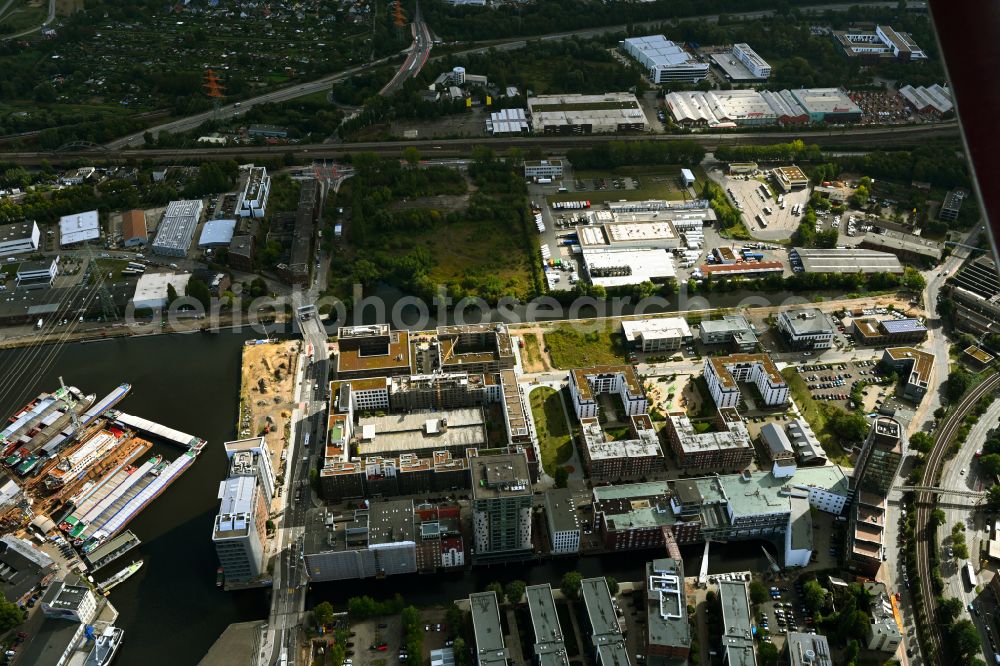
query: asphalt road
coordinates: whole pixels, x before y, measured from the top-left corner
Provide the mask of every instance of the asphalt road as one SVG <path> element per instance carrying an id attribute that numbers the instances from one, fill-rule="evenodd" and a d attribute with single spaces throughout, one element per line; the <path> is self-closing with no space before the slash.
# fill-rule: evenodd
<path id="1" fill-rule="evenodd" d="M 0 37 L 0 41 L 7 41 L 31 34 L 40 30 L 51 24 L 55 17 L 56 5 L 56 0 L 49 0 L 49 5 L 47 17 L 40 25 L 20 31 L 16 33 Z M 11 3 L 9 1 L 0 14 L 1 17 Z"/>
<path id="2" fill-rule="evenodd" d="M 423 19 L 419 3 L 417 2 L 411 29 L 413 36 L 413 42 L 406 59 L 394 76 L 382 89 L 379 94 L 383 96 L 389 95 L 399 89 L 406 80 L 415 76 L 419 73 L 428 60 L 433 43 L 429 28 Z"/>

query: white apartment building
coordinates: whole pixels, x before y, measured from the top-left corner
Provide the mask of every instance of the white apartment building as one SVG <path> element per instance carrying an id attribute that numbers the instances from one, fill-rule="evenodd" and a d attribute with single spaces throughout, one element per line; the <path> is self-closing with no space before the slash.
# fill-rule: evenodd
<path id="1" fill-rule="evenodd" d="M 4 225 L 0 225 L 0 255 L 5 257 L 16 254 L 33 252 L 39 250 L 40 232 L 36 222 L 31 221 Z"/>
<path id="2" fill-rule="evenodd" d="M 262 218 L 265 214 L 270 189 L 271 179 L 264 167 L 251 167 L 243 190 L 239 198 L 236 212 L 241 217 L 247 217 Z"/>
<path id="3" fill-rule="evenodd" d="M 616 393 L 621 397 L 626 415 L 631 416 L 645 414 L 648 410 L 648 401 L 632 366 L 597 366 L 592 368 L 572 370 L 570 374 L 570 391 L 578 418 L 597 417 L 598 411 L 597 395 L 605 393 Z"/>
<path id="4" fill-rule="evenodd" d="M 219 561 L 228 581 L 249 581 L 260 575 L 263 570 L 265 524 L 268 515 L 256 476 L 235 476 L 222 481 L 219 488 L 220 509 L 214 521 L 212 538 L 215 545 Z"/>
<path id="5" fill-rule="evenodd" d="M 736 407 L 741 402 L 741 393 L 737 382 L 746 382 L 753 383 L 759 391 L 766 406 L 775 406 L 787 403 L 789 395 L 789 387 L 768 355 L 764 354 L 735 354 L 725 357 L 706 357 L 703 373 L 714 401 L 719 408 L 728 407 Z"/>

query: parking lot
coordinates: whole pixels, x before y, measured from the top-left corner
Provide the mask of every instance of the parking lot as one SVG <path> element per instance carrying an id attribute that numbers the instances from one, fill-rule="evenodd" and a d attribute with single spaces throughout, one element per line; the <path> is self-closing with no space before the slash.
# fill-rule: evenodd
<path id="1" fill-rule="evenodd" d="M 891 378 L 881 371 L 875 360 L 836 364 L 803 365 L 798 367 L 800 375 L 807 385 L 814 400 L 832 402 L 838 406 L 844 406 L 851 410 L 860 407 L 851 400 L 851 394 L 854 388 L 863 384 L 862 394 L 863 400 L 862 405 L 865 411 L 872 411 L 882 406 L 883 399 L 892 392 Z"/>
<path id="2" fill-rule="evenodd" d="M 776 196 L 760 175 L 735 175 L 723 177 L 723 184 L 728 194 L 742 214 L 748 229 L 757 237 L 767 239 L 787 238 L 797 228 L 809 197 L 809 188 L 787 194 Z M 759 223 L 762 218 L 767 223 L 765 228 Z"/>

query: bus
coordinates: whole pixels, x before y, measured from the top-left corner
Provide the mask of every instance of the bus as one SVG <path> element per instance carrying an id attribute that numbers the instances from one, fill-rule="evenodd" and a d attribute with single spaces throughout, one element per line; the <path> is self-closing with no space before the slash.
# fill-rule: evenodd
<path id="1" fill-rule="evenodd" d="M 767 227 L 767 223 L 764 218 L 761 214 L 757 214 L 756 216 L 756 220 L 761 227 L 761 228 L 765 228 Z"/>
<path id="2" fill-rule="evenodd" d="M 963 570 L 968 583 L 970 587 L 975 588 L 978 583 L 976 574 L 971 561 L 963 565 Z"/>

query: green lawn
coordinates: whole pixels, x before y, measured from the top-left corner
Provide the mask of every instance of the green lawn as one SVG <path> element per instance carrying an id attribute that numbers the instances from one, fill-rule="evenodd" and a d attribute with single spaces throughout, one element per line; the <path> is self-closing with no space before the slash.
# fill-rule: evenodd
<path id="1" fill-rule="evenodd" d="M 538 387 L 530 393 L 530 404 L 539 440 L 543 468 L 549 476 L 554 476 L 556 468 L 571 459 L 573 450 L 572 436 L 567 423 L 560 393 L 550 387 Z"/>
<path id="2" fill-rule="evenodd" d="M 594 178 L 603 178 L 610 181 L 615 175 L 630 178 L 634 176 L 640 180 L 640 186 L 635 189 L 615 189 L 608 181 L 608 189 L 600 190 L 587 190 L 557 194 L 548 197 L 549 202 L 570 201 L 585 199 L 595 203 L 610 201 L 655 199 L 684 200 L 687 193 L 680 188 L 679 178 L 681 166 L 676 165 L 664 166 L 632 167 L 618 167 L 607 171 L 593 170 L 581 170 L 573 173 L 574 177 L 583 182 L 585 186 L 590 186 Z"/>
<path id="3" fill-rule="evenodd" d="M 830 461 L 835 463 L 849 466 L 851 463 L 848 455 L 834 436 L 827 431 L 827 406 L 814 400 L 806 384 L 795 368 L 784 368 L 782 374 L 789 386 L 792 397 L 803 416 L 810 425 L 820 441 Z"/>
<path id="4" fill-rule="evenodd" d="M 563 325 L 544 333 L 545 344 L 549 349 L 552 362 L 555 367 L 562 369 L 589 367 L 597 365 L 619 365 L 625 363 L 625 352 L 620 332 L 609 327 L 594 329 L 567 325 Z"/>
<path id="5" fill-rule="evenodd" d="M 91 281 L 93 282 L 97 280 L 99 276 L 103 276 L 105 281 L 109 284 L 116 283 L 122 280 L 122 272 L 128 264 L 128 260 L 110 259 L 95 259 L 92 273 L 91 274 Z"/>

